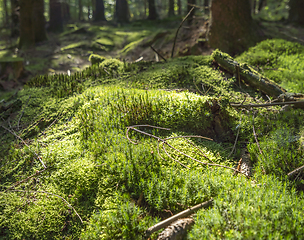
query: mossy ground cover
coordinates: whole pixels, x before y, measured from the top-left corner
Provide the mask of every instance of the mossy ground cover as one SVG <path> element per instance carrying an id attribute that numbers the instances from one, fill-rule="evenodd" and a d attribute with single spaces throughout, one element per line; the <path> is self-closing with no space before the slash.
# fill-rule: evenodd
<path id="1" fill-rule="evenodd" d="M 301 173 L 290 180 L 285 177 L 288 172 L 303 164 L 303 110 L 279 111 L 279 107 L 255 111 L 243 109 L 238 111 L 229 106 L 229 102 L 241 102 L 247 94 L 247 101 L 265 102 L 265 96 L 245 85 L 240 86 L 236 78 L 218 69 L 210 56 L 190 56 L 169 60 L 165 63 L 138 62 L 133 64 L 113 59 L 102 59 L 83 72 L 68 75 L 39 76 L 31 80 L 12 100 L 14 108 L 2 108 L 0 166 L 1 179 L 0 208 L 0 235 L 4 239 L 142 239 L 146 229 L 161 220 L 194 205 L 213 198 L 215 202 L 211 208 L 199 211 L 194 217 L 196 223 L 188 235 L 188 239 L 266 239 L 270 238 L 303 239 L 304 232 L 301 227 L 304 223 L 304 199 L 300 189 L 303 184 Z M 137 128 L 162 139 L 172 138 L 166 141 L 176 148 L 203 162 L 211 162 L 234 168 L 240 158 L 239 153 L 241 148 L 247 147 L 254 163 L 254 175 L 249 179 L 241 174 L 234 175 L 233 170 L 203 165 L 165 146 L 165 151 L 156 139 L 130 130 L 128 136 L 139 144 L 132 144 L 126 135 L 127 126 L 139 124 L 165 127 L 171 130 L 156 129 L 146 126 Z M 184 135 L 200 135 L 214 139 L 212 141 L 194 138 L 176 138 Z M 252 130 L 254 124 L 262 153 L 258 150 Z M 237 135 L 236 153 L 230 154 Z M 158 144 L 161 148 L 158 155 Z"/>

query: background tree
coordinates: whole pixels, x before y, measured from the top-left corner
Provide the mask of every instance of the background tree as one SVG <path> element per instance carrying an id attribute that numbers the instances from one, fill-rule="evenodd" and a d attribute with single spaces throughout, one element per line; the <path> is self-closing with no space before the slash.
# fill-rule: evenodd
<path id="1" fill-rule="evenodd" d="M 149 14 L 148 19 L 153 20 L 157 19 L 158 17 L 157 10 L 156 12 L 155 0 L 148 0 L 149 10 Z"/>
<path id="2" fill-rule="evenodd" d="M 115 20 L 120 23 L 125 23 L 129 22 L 130 15 L 129 11 L 129 7 L 127 1 L 128 0 L 116 0 L 115 13 Z"/>
<path id="3" fill-rule="evenodd" d="M 11 37 L 15 37 L 19 36 L 20 33 L 19 24 L 20 10 L 19 1 L 17 0 L 11 0 Z"/>
<path id="4" fill-rule="evenodd" d="M 7 27 L 9 23 L 9 17 L 8 13 L 7 0 L 3 0 L 3 8 L 4 22 L 4 27 Z"/>
<path id="5" fill-rule="evenodd" d="M 83 7 L 82 0 L 78 0 L 78 11 L 79 9 L 78 15 L 78 19 L 79 21 L 83 21 Z"/>
<path id="6" fill-rule="evenodd" d="M 171 17 L 175 15 L 174 10 L 174 0 L 169 0 L 168 16 L 169 17 Z"/>
<path id="7" fill-rule="evenodd" d="M 62 16 L 62 20 L 65 22 L 66 22 L 70 21 L 71 17 L 70 12 L 70 5 L 69 1 L 65 0 L 63 1 L 61 1 Z"/>
<path id="8" fill-rule="evenodd" d="M 19 48 L 25 49 L 32 47 L 37 43 L 43 41 L 47 39 L 45 28 L 44 7 L 44 0 L 20 0 L 20 35 Z"/>
<path id="9" fill-rule="evenodd" d="M 304 0 L 290 0 L 289 3 L 289 15 L 288 20 L 291 22 L 296 23 L 302 25 L 304 25 Z"/>
<path id="10" fill-rule="evenodd" d="M 187 0 L 187 14 L 192 8 L 194 4 L 195 6 L 196 2 L 195 0 Z M 187 20 L 188 24 L 191 24 L 192 23 L 195 12 L 195 8 L 191 11 L 190 15 L 189 15 Z"/>
<path id="11" fill-rule="evenodd" d="M 95 0 L 95 6 L 94 21 L 106 21 L 105 14 L 104 1 L 102 0 Z"/>
<path id="12" fill-rule="evenodd" d="M 209 45 L 213 48 L 217 48 L 232 55 L 234 55 L 245 50 L 250 46 L 254 45 L 259 39 L 258 30 L 257 26 L 253 20 L 251 16 L 251 11 L 250 2 L 247 0 L 211 0 L 210 25 L 209 29 L 208 34 Z"/>
<path id="13" fill-rule="evenodd" d="M 50 0 L 49 3 L 49 10 L 50 22 L 49 20 L 50 27 L 49 25 L 49 30 L 55 32 L 59 32 L 63 31 L 63 26 L 62 11 L 61 4 L 60 0 Z"/>

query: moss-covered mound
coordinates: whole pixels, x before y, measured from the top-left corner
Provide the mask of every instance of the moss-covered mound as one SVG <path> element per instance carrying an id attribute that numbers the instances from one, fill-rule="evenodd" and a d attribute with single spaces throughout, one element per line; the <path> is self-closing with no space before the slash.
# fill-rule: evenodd
<path id="1" fill-rule="evenodd" d="M 28 85 L 8 102 L 1 105 L 0 148 L 0 236 L 9 239 L 142 239 L 147 228 L 160 221 L 191 206 L 213 198 L 215 203 L 208 209 L 200 210 L 194 217 L 196 223 L 188 235 L 188 239 L 248 239 L 285 238 L 303 239 L 304 209 L 303 195 L 300 191 L 303 184 L 303 175 L 299 174 L 287 179 L 286 174 L 303 164 L 303 110 L 281 111 L 279 107 L 257 110 L 244 109 L 236 110 L 230 106 L 229 102 L 264 102 L 268 99 L 258 91 L 238 82 L 235 77 L 218 68 L 209 56 L 190 56 L 169 60 L 165 63 L 140 62 L 131 64 L 114 59 L 108 59 L 98 62 L 82 72 L 69 75 L 40 76 L 31 80 Z M 245 147 L 250 152 L 254 167 L 253 175 L 249 178 L 242 174 L 236 174 L 234 169 L 241 157 L 240 153 Z M 199 134 L 206 138 L 195 137 Z M 157 232 L 151 238 L 156 239 Z"/>

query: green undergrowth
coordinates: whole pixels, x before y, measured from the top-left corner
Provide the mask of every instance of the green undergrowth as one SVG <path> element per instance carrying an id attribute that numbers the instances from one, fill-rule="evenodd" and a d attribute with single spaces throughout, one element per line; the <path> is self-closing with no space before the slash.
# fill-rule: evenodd
<path id="1" fill-rule="evenodd" d="M 251 48 L 246 52 L 235 59 L 242 62 L 246 62 L 256 67 L 260 70 L 260 72 L 272 80 L 275 81 L 290 92 L 303 93 L 304 91 L 304 67 L 303 62 L 304 50 L 304 46 L 298 43 L 295 43 L 280 39 L 269 39 L 262 42 Z"/>
<path id="2" fill-rule="evenodd" d="M 236 239 L 267 239 L 272 233 L 274 238 L 299 239 L 303 237 L 303 194 L 295 191 L 300 189 L 303 178 L 300 174 L 289 180 L 285 177 L 288 172 L 303 164 L 303 110 L 281 111 L 277 108 L 260 110 L 257 114 L 245 109 L 238 111 L 229 106 L 229 102 L 243 101 L 245 94 L 241 91 L 248 90 L 251 99 L 264 100 L 262 95 L 246 86 L 240 88 L 235 78 L 213 66 L 211 56 L 191 56 L 169 60 L 165 63 L 138 62 L 133 64 L 114 59 L 99 59 L 95 57 L 90 68 L 70 76 L 64 75 L 40 76 L 32 79 L 24 89 L 11 99 L 12 107 L 1 106 L 0 205 L 0 239 L 143 239 L 145 230 L 160 221 L 191 206 L 214 198 L 214 205 L 208 209 L 201 210 L 195 215 L 196 223 L 188 235 L 188 239 Z M 254 163 L 254 175 L 250 180 L 241 174 L 233 174 L 234 170 L 201 164 L 207 162 L 234 168 L 240 158 L 241 149 L 247 147 Z M 263 155 L 259 151 L 252 133 L 253 122 Z M 130 129 L 126 135 L 127 126 L 144 125 L 137 128 L 141 133 Z M 237 136 L 236 153 L 230 154 Z M 211 138 L 182 137 L 190 135 L 200 135 Z M 166 129 L 154 128 L 150 125 L 158 126 Z M 184 156 L 180 150 L 193 158 Z M 156 238 L 157 232 L 151 238 Z"/>

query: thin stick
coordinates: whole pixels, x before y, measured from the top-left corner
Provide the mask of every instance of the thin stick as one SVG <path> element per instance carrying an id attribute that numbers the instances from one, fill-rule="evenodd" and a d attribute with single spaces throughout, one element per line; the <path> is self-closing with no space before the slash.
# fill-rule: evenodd
<path id="1" fill-rule="evenodd" d="M 9 191 L 18 192 L 24 192 L 39 193 L 44 193 L 46 194 L 55 196 L 62 199 L 68 206 L 69 207 L 73 209 L 73 210 L 80 220 L 83 225 L 83 221 L 79 214 L 77 212 L 72 205 L 68 202 L 62 197 L 58 195 L 44 191 L 33 191 L 17 190 L 11 190 Z"/>
<path id="2" fill-rule="evenodd" d="M 241 126 L 242 117 L 241 116 L 240 123 L 238 129 L 237 135 L 235 141 L 234 145 L 232 150 L 228 156 L 228 158 L 232 155 L 235 149 L 239 134 Z"/>
<path id="3" fill-rule="evenodd" d="M 23 144 L 27 146 L 36 156 L 43 166 L 45 168 L 47 168 L 41 159 L 41 158 L 35 151 L 31 150 L 31 149 L 26 143 L 23 139 L 14 132 L 11 130 L 7 128 L 2 125 L 0 125 L 2 127 L 6 130 L 8 131 L 17 138 L 21 140 Z"/>
<path id="4" fill-rule="evenodd" d="M 13 185 L 7 189 L 6 188 L 5 192 L 14 188 L 25 182 L 26 182 L 30 179 L 41 174 L 43 172 L 49 168 L 44 168 L 44 169 L 40 171 L 36 171 L 36 173 L 31 175 L 31 176 L 28 177 L 22 180 L 17 182 Z"/>
<path id="5" fill-rule="evenodd" d="M 179 26 L 176 32 L 176 35 L 175 36 L 173 45 L 171 54 L 171 58 L 173 58 L 175 46 L 178 34 L 179 31 L 186 19 L 188 18 L 191 13 L 195 8 L 196 7 L 192 7 L 191 9 L 182 21 Z"/>
<path id="6" fill-rule="evenodd" d="M 199 93 L 201 93 L 203 95 L 205 94 L 201 92 L 195 82 L 195 77 L 193 77 L 193 82 L 195 86 Z"/>
<path id="7" fill-rule="evenodd" d="M 191 168 L 188 167 L 179 161 L 171 157 L 169 153 L 166 151 L 164 143 L 165 143 L 167 142 L 163 142 L 163 145 L 162 145 L 165 152 L 167 156 L 173 160 L 174 161 L 175 161 L 186 168 L 190 170 Z"/>
<path id="8" fill-rule="evenodd" d="M 181 218 L 184 218 L 190 215 L 194 212 L 202 208 L 206 208 L 212 205 L 213 201 L 212 197 L 210 200 L 194 206 L 175 215 L 165 220 L 160 222 L 153 226 L 149 228 L 145 231 L 145 237 L 148 237 L 153 233 L 161 229 L 166 227 L 172 223 L 173 222 Z"/>
<path id="9" fill-rule="evenodd" d="M 167 61 L 156 49 L 155 50 L 151 44 L 150 47 L 159 57 L 161 57 L 166 63 Z"/>
<path id="10" fill-rule="evenodd" d="M 302 101 L 297 101 L 281 102 L 277 102 L 262 104 L 249 104 L 245 105 L 241 104 L 235 104 L 231 103 L 230 105 L 233 107 L 239 108 L 240 107 L 248 108 L 255 107 L 264 107 L 280 105 L 290 105 L 294 104 L 297 105 L 304 104 L 304 100 L 300 100 Z"/>
<path id="11" fill-rule="evenodd" d="M 287 176 L 290 177 L 304 169 L 304 165 L 288 173 Z"/>
<path id="12" fill-rule="evenodd" d="M 264 158 L 266 158 L 263 152 L 260 147 L 260 145 L 258 141 L 257 136 L 254 125 L 254 112 L 253 115 L 253 134 L 255 138 L 255 140 L 257 144 L 259 151 L 262 156 L 264 156 Z M 261 165 L 261 166 L 265 174 L 265 170 L 262 164 Z"/>

